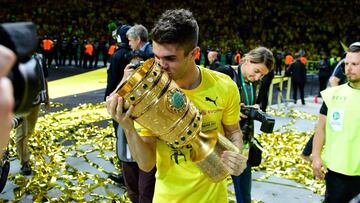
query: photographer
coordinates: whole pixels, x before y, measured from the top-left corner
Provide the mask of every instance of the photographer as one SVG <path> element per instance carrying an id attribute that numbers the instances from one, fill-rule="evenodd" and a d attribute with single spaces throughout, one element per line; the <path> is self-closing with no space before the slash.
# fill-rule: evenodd
<path id="1" fill-rule="evenodd" d="M 241 98 L 241 110 L 240 116 L 241 118 L 240 125 L 243 135 L 244 150 L 250 150 L 247 165 L 247 167 L 241 175 L 232 177 L 234 184 L 236 199 L 238 203 L 251 203 L 251 166 L 260 165 L 261 155 L 257 152 L 258 157 L 255 157 L 255 152 L 252 141 L 254 133 L 254 121 L 253 114 L 254 110 L 250 108 L 246 109 L 245 106 L 251 106 L 255 105 L 256 89 L 253 83 L 261 79 L 272 70 L 274 58 L 271 51 L 264 47 L 259 47 L 248 52 L 241 60 L 241 62 L 238 68 L 238 80 L 237 82 Z M 246 152 L 242 153 L 246 155 Z"/>
<path id="2" fill-rule="evenodd" d="M 10 82 L 8 78 L 5 77 L 15 62 L 16 58 L 15 54 L 9 49 L 1 45 L 0 46 L 0 145 L 1 149 L 0 154 L 0 160 L 3 155 L 3 150 L 7 145 L 10 137 L 10 133 L 12 124 L 14 100 L 13 93 L 13 89 Z"/>
<path id="3" fill-rule="evenodd" d="M 21 119 L 14 119 L 14 115 L 18 117 L 22 117 L 27 116 L 33 107 L 40 104 L 43 101 L 48 101 L 48 93 L 45 87 L 47 87 L 40 56 L 36 55 L 32 57 L 37 47 L 36 26 L 30 22 L 18 22 L 16 23 L 6 23 L 0 24 L 0 110 L 0 123 L 1 145 L 2 150 L 7 146 L 9 138 L 9 134 L 12 127 L 15 127 Z M 1 152 L 0 169 L 1 178 L 0 181 L 0 192 L 4 188 L 9 170 L 9 165 L 8 156 L 3 156 L 4 152 Z M 7 78 L 5 78 L 5 73 Z"/>
<path id="4" fill-rule="evenodd" d="M 33 133 L 35 128 L 40 110 L 40 103 L 44 103 L 47 110 L 50 109 L 50 103 L 47 86 L 47 80 L 48 74 L 47 69 L 45 69 L 40 65 L 38 68 L 40 69 L 42 77 L 41 76 L 42 84 L 41 90 L 46 94 L 40 95 L 34 99 L 33 104 L 29 109 L 27 114 L 20 117 L 19 125 L 16 129 L 16 148 L 18 157 L 20 161 L 21 167 L 21 173 L 24 175 L 31 175 L 32 171 L 30 161 L 30 154 L 28 145 L 28 141 L 30 137 Z M 35 54 L 34 57 L 41 61 L 43 61 L 41 57 Z"/>

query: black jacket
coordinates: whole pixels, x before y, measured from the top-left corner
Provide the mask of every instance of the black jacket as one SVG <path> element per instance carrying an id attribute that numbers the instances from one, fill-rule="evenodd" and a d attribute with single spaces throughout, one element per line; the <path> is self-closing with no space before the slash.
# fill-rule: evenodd
<path id="1" fill-rule="evenodd" d="M 304 64 L 302 63 L 301 63 L 300 59 L 297 59 L 296 61 L 291 64 L 290 65 L 287 71 L 291 77 L 292 82 L 295 82 L 303 84 L 306 82 L 306 68 Z"/>
<path id="2" fill-rule="evenodd" d="M 120 35 L 121 39 L 121 43 L 118 48 L 112 56 L 111 55 L 110 61 L 110 65 L 107 71 L 107 86 L 106 88 L 104 100 L 106 100 L 106 96 L 107 96 L 114 91 L 121 80 L 123 76 L 126 65 L 129 64 L 131 57 L 131 49 L 128 43 L 128 40 L 126 36 L 126 33 L 130 26 L 125 25 L 121 25 L 117 30 L 117 35 Z"/>

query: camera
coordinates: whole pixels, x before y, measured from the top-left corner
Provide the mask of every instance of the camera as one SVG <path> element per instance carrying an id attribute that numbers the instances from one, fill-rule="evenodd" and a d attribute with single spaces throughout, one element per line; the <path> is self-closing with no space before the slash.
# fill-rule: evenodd
<path id="1" fill-rule="evenodd" d="M 252 120 L 256 120 L 260 122 L 261 122 L 261 126 L 260 130 L 263 132 L 268 133 L 272 133 L 274 128 L 275 120 L 265 113 L 260 110 L 260 109 L 252 107 L 246 107 L 241 109 L 241 112 L 247 116 L 248 116 L 248 119 Z"/>
<path id="2" fill-rule="evenodd" d="M 13 86 L 15 103 L 14 114 L 17 115 L 26 115 L 34 105 L 38 105 L 46 94 L 41 90 L 44 90 L 45 80 L 42 64 L 42 60 L 40 56 L 36 55 L 35 57 L 31 56 L 35 53 L 37 46 L 36 28 L 34 24 L 30 22 L 19 22 L 15 23 L 6 23 L 0 24 L 0 44 L 12 50 L 17 55 L 17 60 L 7 77 L 10 79 Z"/>
<path id="3" fill-rule="evenodd" d="M 143 52 L 138 50 L 134 50 L 136 51 L 132 51 L 130 55 L 130 60 L 131 68 L 135 69 L 134 70 L 141 66 L 144 62 L 144 59 L 145 57 Z"/>
<path id="4" fill-rule="evenodd" d="M 135 61 L 135 63 L 131 63 L 132 65 L 130 67 L 135 70 L 141 66 L 144 62 L 145 61 L 140 60 L 142 61 Z"/>
<path id="5" fill-rule="evenodd" d="M 4 153 L 3 157 L 0 161 L 0 192 L 2 192 L 6 184 L 8 175 L 9 174 L 10 166 L 9 156 L 9 152 L 7 149 Z"/>

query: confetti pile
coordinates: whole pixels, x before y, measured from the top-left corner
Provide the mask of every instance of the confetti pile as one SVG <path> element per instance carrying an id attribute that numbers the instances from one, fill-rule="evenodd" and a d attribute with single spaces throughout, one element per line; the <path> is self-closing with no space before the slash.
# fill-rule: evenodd
<path id="1" fill-rule="evenodd" d="M 115 139 L 110 117 L 104 108 L 104 103 L 98 104 L 81 104 L 75 108 L 48 113 L 39 118 L 34 134 L 29 141 L 32 166 L 34 173 L 31 177 L 26 177 L 18 173 L 14 176 L 10 174 L 9 179 L 17 186 L 14 190 L 15 198 L 12 202 L 18 202 L 26 195 L 32 195 L 33 202 L 130 202 L 125 191 L 123 195 L 119 188 L 106 176 L 115 172 L 121 172 L 118 161 L 115 157 Z M 256 135 L 264 149 L 262 164 L 258 167 L 253 168 L 253 170 L 266 172 L 265 176 L 256 181 L 266 181 L 268 177 L 275 175 L 301 183 L 307 188 L 318 194 L 324 194 L 325 189 L 324 182 L 313 178 L 311 165 L 300 158 L 301 152 L 305 144 L 313 132 L 302 132 L 288 128 L 299 119 L 317 120 L 317 116 L 289 109 L 285 110 L 278 110 L 270 109 L 268 113 L 275 116 L 290 117 L 291 121 L 270 134 L 262 134 Z M 80 159 L 87 163 L 83 168 L 75 167 L 72 160 Z M 10 146 L 10 161 L 17 158 L 13 142 Z M 106 169 L 101 166 L 101 161 L 114 163 L 114 168 Z M 85 169 L 89 165 L 100 172 L 95 174 Z M 88 158 L 95 155 L 99 161 L 95 163 Z M 52 104 L 52 107 L 61 107 L 62 103 Z M 233 191 L 229 191 L 229 196 L 234 197 Z M 227 183 L 232 184 L 231 177 Z M 256 199 L 252 202 L 261 202 Z"/>

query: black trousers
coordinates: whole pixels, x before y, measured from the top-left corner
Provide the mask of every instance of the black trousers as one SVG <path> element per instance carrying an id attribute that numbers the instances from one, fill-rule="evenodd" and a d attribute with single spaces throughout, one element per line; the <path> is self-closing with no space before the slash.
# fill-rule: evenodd
<path id="1" fill-rule="evenodd" d="M 314 135 L 312 135 L 306 144 L 303 150 L 302 154 L 306 156 L 310 156 L 312 153 L 312 147 L 313 143 Z"/>
<path id="2" fill-rule="evenodd" d="M 128 194 L 130 198 L 133 203 L 151 203 L 153 198 L 155 185 L 155 179 L 156 167 L 155 167 L 149 172 L 145 172 L 141 170 L 136 162 L 122 162 L 123 174 L 124 179 Z"/>
<path id="3" fill-rule="evenodd" d="M 328 76 L 319 76 L 319 94 L 320 96 L 320 92 L 326 89 L 329 78 Z"/>
<path id="4" fill-rule="evenodd" d="M 299 89 L 300 95 L 301 100 L 303 104 L 305 104 L 304 95 L 304 85 L 306 84 L 297 82 L 296 81 L 292 81 L 293 93 L 293 98 L 295 103 L 297 100 L 297 89 Z"/>
<path id="5" fill-rule="evenodd" d="M 349 176 L 335 172 L 328 169 L 328 173 L 327 173 L 325 178 L 326 182 L 326 188 L 325 203 L 347 203 L 357 195 L 360 193 L 360 176 Z"/>
<path id="6" fill-rule="evenodd" d="M 282 69 L 281 65 L 283 64 L 280 63 L 276 63 L 275 70 L 275 74 L 277 75 L 281 75 L 282 73 Z"/>

